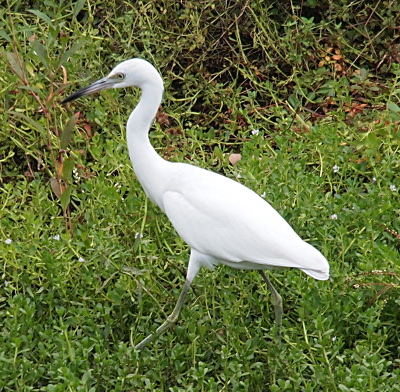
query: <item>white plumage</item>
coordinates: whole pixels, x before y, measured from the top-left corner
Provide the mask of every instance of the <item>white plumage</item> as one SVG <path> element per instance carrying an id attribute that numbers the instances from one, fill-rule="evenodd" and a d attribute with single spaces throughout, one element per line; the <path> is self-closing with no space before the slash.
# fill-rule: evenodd
<path id="1" fill-rule="evenodd" d="M 210 256 L 231 267 L 247 269 L 263 269 L 271 267 L 297 267 L 317 279 L 327 279 L 329 275 L 327 269 L 327 262 L 320 252 L 300 238 L 283 218 L 263 199 L 248 188 L 232 180 L 212 172 L 185 164 L 177 163 L 172 165 L 167 176 L 171 182 L 163 198 L 163 210 L 166 214 L 179 234 L 190 247 L 202 254 Z M 186 180 L 193 177 L 192 181 Z"/>
<path id="2" fill-rule="evenodd" d="M 65 99 L 63 103 L 107 88 L 140 87 L 142 91 L 141 99 L 129 118 L 127 125 L 127 141 L 129 153 L 136 175 L 149 198 L 158 205 L 167 216 L 178 233 L 191 248 L 191 253 L 186 281 L 174 311 L 155 333 L 150 335 L 136 346 L 139 350 L 177 321 L 186 294 L 191 283 L 202 265 L 211 268 L 220 263 L 239 269 L 259 269 L 272 292 L 279 327 L 282 315 L 282 300 L 262 270 L 280 267 L 290 267 L 297 268 L 316 279 L 325 280 L 329 278 L 329 264 L 323 255 L 315 248 L 301 239 L 284 219 L 263 199 L 248 188 L 219 174 L 187 164 L 168 162 L 161 158 L 150 144 L 148 133 L 161 101 L 163 92 L 163 83 L 159 74 L 151 64 L 141 59 L 130 59 L 116 66 L 108 76 L 77 92 Z"/>

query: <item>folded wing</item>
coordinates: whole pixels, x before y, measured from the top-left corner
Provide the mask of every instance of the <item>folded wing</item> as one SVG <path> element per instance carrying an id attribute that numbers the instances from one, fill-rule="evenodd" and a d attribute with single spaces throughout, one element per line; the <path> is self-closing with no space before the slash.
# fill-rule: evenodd
<path id="1" fill-rule="evenodd" d="M 254 264 L 254 269 L 260 269 L 278 267 L 291 267 L 298 268 L 316 279 L 324 280 L 329 278 L 329 266 L 324 256 L 316 249 L 302 240 L 284 219 L 263 199 L 254 192 L 238 183 L 215 173 L 186 164 L 178 164 L 180 176 L 174 176 L 174 183 L 164 194 L 163 200 L 165 212 L 179 234 L 190 247 L 203 254 L 211 256 L 229 265 L 242 268 L 241 263 Z M 195 181 L 187 181 L 188 178 L 195 178 Z"/>

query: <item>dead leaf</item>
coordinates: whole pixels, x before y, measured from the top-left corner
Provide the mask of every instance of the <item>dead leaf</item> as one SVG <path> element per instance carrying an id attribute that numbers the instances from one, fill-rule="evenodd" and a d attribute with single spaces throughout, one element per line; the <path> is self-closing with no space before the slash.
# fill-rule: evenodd
<path id="1" fill-rule="evenodd" d="M 237 153 L 233 153 L 231 154 L 230 154 L 229 158 L 229 162 L 233 165 L 234 165 L 239 161 L 240 161 L 242 157 L 241 154 Z"/>
<path id="2" fill-rule="evenodd" d="M 76 123 L 80 115 L 80 112 L 78 112 L 71 116 L 66 125 L 60 137 L 60 148 L 63 150 L 67 149 L 69 143 L 72 137 L 73 131 Z"/>
<path id="3" fill-rule="evenodd" d="M 62 193 L 62 189 L 61 191 L 60 185 L 56 178 L 51 178 L 50 180 L 50 184 L 53 191 L 55 195 L 56 195 L 59 199 Z"/>
<path id="4" fill-rule="evenodd" d="M 85 123 L 84 122 L 83 127 L 90 139 L 93 135 L 92 132 L 92 128 L 90 124 L 89 123 Z"/>
<path id="5" fill-rule="evenodd" d="M 164 111 L 163 113 L 163 108 L 160 106 L 156 115 L 156 121 L 161 125 L 169 125 L 170 123 L 168 113 L 167 115 Z"/>
<path id="6" fill-rule="evenodd" d="M 336 63 L 335 62 L 334 66 L 337 71 L 341 72 L 342 70 L 342 66 L 340 64 Z"/>

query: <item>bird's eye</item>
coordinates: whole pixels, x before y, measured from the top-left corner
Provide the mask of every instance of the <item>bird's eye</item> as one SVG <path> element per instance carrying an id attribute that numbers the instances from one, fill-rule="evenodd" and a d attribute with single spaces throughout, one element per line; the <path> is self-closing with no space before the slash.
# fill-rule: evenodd
<path id="1" fill-rule="evenodd" d="M 122 73 L 118 73 L 117 76 L 118 79 L 123 80 L 125 77 L 126 76 Z"/>

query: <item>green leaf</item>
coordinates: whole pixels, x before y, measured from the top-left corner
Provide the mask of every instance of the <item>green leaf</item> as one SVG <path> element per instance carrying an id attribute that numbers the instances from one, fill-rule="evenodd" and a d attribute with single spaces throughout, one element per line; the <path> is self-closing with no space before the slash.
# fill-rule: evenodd
<path id="1" fill-rule="evenodd" d="M 48 68 L 48 56 L 47 49 L 36 39 L 34 39 L 31 43 L 32 48 L 38 57 L 39 59 L 46 68 Z"/>
<path id="2" fill-rule="evenodd" d="M 1 37 L 7 41 L 7 42 L 12 43 L 12 39 L 5 31 L 1 30 L 0 31 L 0 37 Z"/>
<path id="3" fill-rule="evenodd" d="M 20 58 L 16 53 L 11 52 L 7 52 L 6 55 L 7 59 L 12 70 L 20 79 L 24 81 L 25 79 L 24 74 L 25 76 L 25 68 L 24 64 Z"/>
<path id="4" fill-rule="evenodd" d="M 73 158 L 68 158 L 64 160 L 63 165 L 62 178 L 67 181 L 71 181 L 72 177 L 72 173 L 74 166 L 75 162 Z"/>
<path id="5" fill-rule="evenodd" d="M 61 57 L 59 64 L 61 65 L 63 64 L 71 57 L 81 48 L 88 42 L 88 39 L 86 38 L 82 38 L 73 44 L 71 48 L 64 52 L 62 56 Z"/>
<path id="6" fill-rule="evenodd" d="M 80 112 L 78 112 L 71 116 L 66 125 L 61 135 L 60 140 L 60 148 L 63 150 L 67 149 L 67 148 L 72 137 L 73 130 L 78 119 L 80 114 Z"/>
<path id="7" fill-rule="evenodd" d="M 390 111 L 395 113 L 397 113 L 395 114 L 400 113 L 400 107 L 396 104 L 393 102 L 388 102 L 387 107 Z"/>
<path id="8" fill-rule="evenodd" d="M 27 116 L 21 113 L 13 111 L 9 111 L 9 114 L 13 114 L 12 115 L 21 119 L 25 121 L 25 123 L 29 124 L 34 129 L 35 129 L 41 133 L 45 134 L 45 130 L 44 128 L 41 124 Z"/>
<path id="9" fill-rule="evenodd" d="M 64 212 L 67 208 L 70 202 L 71 195 L 72 191 L 72 186 L 67 186 L 69 187 L 65 188 L 60 197 L 60 202 L 63 210 Z"/>
<path id="10" fill-rule="evenodd" d="M 31 9 L 27 11 L 30 12 L 38 17 L 44 21 L 51 27 L 54 29 L 55 29 L 55 27 L 52 21 L 47 15 L 40 11 Z"/>
<path id="11" fill-rule="evenodd" d="M 19 89 L 23 90 L 27 90 L 35 93 L 39 95 L 41 93 L 41 89 L 39 88 L 33 87 L 29 85 L 25 86 L 20 86 Z"/>
<path id="12" fill-rule="evenodd" d="M 307 97 L 307 100 L 311 101 L 311 102 L 315 99 L 316 95 L 314 92 L 310 92 Z"/>
<path id="13" fill-rule="evenodd" d="M 295 95 L 291 94 L 288 99 L 288 102 L 293 109 L 297 109 L 301 103 L 297 97 Z"/>
<path id="14" fill-rule="evenodd" d="M 83 7 L 86 1 L 87 0 L 79 0 L 77 1 L 76 2 L 73 11 L 73 16 L 76 18 L 79 13 Z"/>

